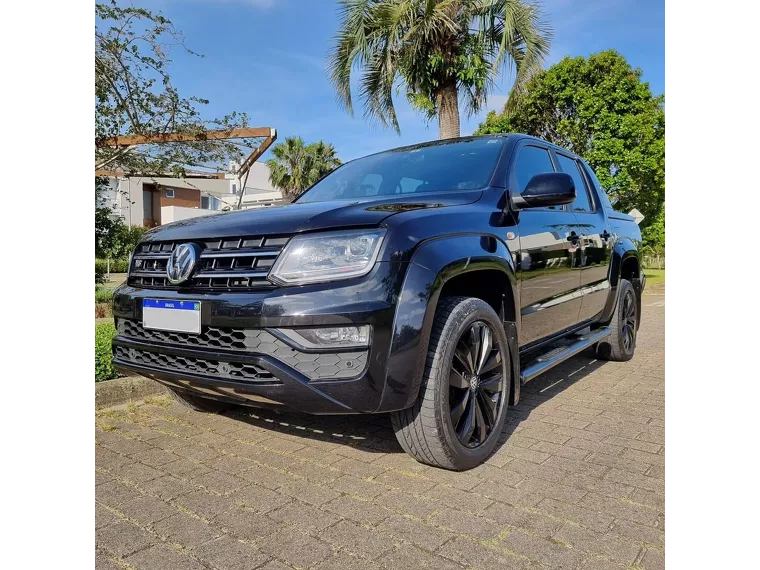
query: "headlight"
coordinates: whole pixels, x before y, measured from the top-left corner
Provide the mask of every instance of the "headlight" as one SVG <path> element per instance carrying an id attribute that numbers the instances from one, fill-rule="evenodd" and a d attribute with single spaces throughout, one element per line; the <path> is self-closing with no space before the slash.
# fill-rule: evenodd
<path id="1" fill-rule="evenodd" d="M 377 259 L 385 233 L 384 228 L 375 230 L 359 230 L 332 232 L 308 235 L 300 235 L 291 239 L 279 256 L 269 275 L 270 279 L 281 284 L 303 284 L 336 280 L 362 276 L 369 272 Z"/>

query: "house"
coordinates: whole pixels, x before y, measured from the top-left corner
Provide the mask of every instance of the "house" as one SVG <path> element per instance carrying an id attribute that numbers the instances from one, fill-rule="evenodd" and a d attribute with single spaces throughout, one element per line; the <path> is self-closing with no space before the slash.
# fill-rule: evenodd
<path id="1" fill-rule="evenodd" d="M 127 225 L 152 227 L 181 220 L 228 211 L 237 208 L 239 179 L 233 174 L 213 174 L 197 172 L 188 172 L 185 178 L 146 176 L 127 176 L 118 172 L 100 172 L 108 179 L 108 187 L 101 193 L 98 206 L 111 208 L 114 218 L 119 218 Z M 264 163 L 254 163 L 251 168 L 246 185 L 242 203 L 243 208 L 261 207 L 271 205 L 282 198 L 281 192 L 272 186 L 269 180 L 269 168 Z"/>

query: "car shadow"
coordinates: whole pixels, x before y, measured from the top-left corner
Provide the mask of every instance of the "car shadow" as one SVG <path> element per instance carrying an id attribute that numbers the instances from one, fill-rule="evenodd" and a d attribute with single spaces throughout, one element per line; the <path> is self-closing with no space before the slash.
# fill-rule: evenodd
<path id="1" fill-rule="evenodd" d="M 404 453 L 393 432 L 388 414 L 364 415 L 334 415 L 316 416 L 287 409 L 241 408 L 225 413 L 226 416 L 256 428 L 270 431 L 277 435 L 292 439 L 307 439 L 353 447 L 372 453 Z M 573 386 L 588 375 L 603 366 L 605 362 L 596 359 L 590 351 L 569 359 L 543 375 L 522 386 L 519 404 L 509 408 L 505 425 L 494 453 L 504 444 L 521 423 L 527 419 L 538 406 Z"/>

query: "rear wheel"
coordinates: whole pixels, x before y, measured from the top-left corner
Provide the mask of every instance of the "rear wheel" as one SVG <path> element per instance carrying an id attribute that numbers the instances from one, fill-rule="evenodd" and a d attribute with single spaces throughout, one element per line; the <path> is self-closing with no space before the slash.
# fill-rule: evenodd
<path id="1" fill-rule="evenodd" d="M 619 285 L 618 302 L 610 324 L 612 332 L 608 339 L 599 343 L 596 354 L 601 358 L 612 361 L 628 361 L 633 357 L 636 345 L 636 338 L 639 322 L 639 309 L 637 297 L 632 284 L 627 280 L 621 279 Z"/>
<path id="2" fill-rule="evenodd" d="M 172 396 L 181 404 L 196 411 L 210 413 L 221 413 L 235 406 L 229 403 L 202 397 L 196 395 L 186 391 L 177 390 L 173 388 L 168 388 Z"/>
<path id="3" fill-rule="evenodd" d="M 431 336 L 422 387 L 415 405 L 408 409 L 393 413 L 391 418 L 396 436 L 404 450 L 422 463 L 453 470 L 464 470 L 477 466 L 491 454 L 503 429 L 508 405 L 511 376 L 508 340 L 500 319 L 491 307 L 480 299 L 461 297 L 450 297 L 442 300 L 437 311 Z"/>

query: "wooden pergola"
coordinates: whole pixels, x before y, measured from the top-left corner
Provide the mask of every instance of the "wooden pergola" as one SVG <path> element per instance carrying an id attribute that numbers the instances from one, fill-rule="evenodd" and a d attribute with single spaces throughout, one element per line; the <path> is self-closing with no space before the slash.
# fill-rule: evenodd
<path id="1" fill-rule="evenodd" d="M 96 141 L 96 148 L 114 147 L 129 150 L 139 145 L 184 142 L 193 142 L 255 138 L 264 138 L 263 142 L 253 150 L 236 171 L 240 190 L 237 207 L 240 209 L 249 173 L 251 167 L 275 141 L 277 137 L 276 129 L 271 127 L 248 127 L 232 129 L 207 131 L 198 134 L 184 133 L 164 133 L 152 135 L 125 135 L 103 138 Z M 110 172 L 104 168 L 120 155 L 116 155 L 96 165 L 96 175 L 103 175 Z"/>

